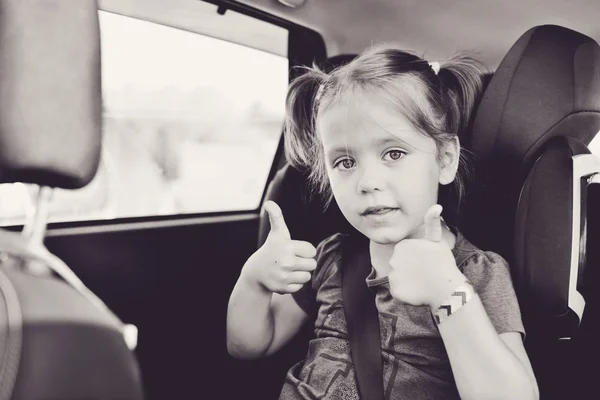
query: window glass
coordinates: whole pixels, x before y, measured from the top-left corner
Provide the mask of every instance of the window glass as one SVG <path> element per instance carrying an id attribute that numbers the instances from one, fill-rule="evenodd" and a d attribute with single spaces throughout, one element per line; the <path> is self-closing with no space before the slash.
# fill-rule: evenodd
<path id="1" fill-rule="evenodd" d="M 50 222 L 196 213 L 255 209 L 259 204 L 281 133 L 288 80 L 288 61 L 286 57 L 213 37 L 107 12 L 99 12 L 102 44 L 102 75 L 104 110 L 104 133 L 101 163 L 95 179 L 87 187 L 74 191 L 54 190 L 50 215 Z M 0 184 L 0 225 L 21 224 L 37 188 L 32 185 Z M 252 37 L 255 24 L 265 24 L 255 38 L 259 42 L 267 30 L 281 37 L 280 43 L 287 43 L 287 30 L 256 19 L 229 11 L 222 18 L 221 31 L 228 23 L 228 16 L 235 19 L 237 31 L 247 28 L 246 34 Z"/>

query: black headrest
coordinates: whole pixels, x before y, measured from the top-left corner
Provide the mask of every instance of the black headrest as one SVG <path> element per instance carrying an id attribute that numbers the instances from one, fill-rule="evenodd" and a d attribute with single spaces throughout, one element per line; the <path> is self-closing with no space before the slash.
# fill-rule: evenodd
<path id="1" fill-rule="evenodd" d="M 556 136 L 572 136 L 587 144 L 600 129 L 600 46 L 592 39 L 582 34 L 566 28 L 552 25 L 533 27 L 520 37 L 501 62 L 489 84 L 478 108 L 473 130 L 476 134 L 471 139 L 469 146 L 479 159 L 489 163 L 496 163 L 498 159 L 516 167 L 529 163 L 537 150 L 550 138 Z"/>
<path id="2" fill-rule="evenodd" d="M 533 161 L 538 157 L 540 148 L 551 138 L 558 136 L 570 136 L 587 145 L 600 129 L 600 46 L 592 39 L 582 34 L 566 28 L 552 25 L 545 25 L 532 28 L 522 35 L 505 56 L 488 85 L 477 111 L 471 136 L 464 141 L 465 147 L 474 153 L 477 183 L 470 186 L 464 213 L 463 228 L 472 240 L 482 247 L 506 253 L 510 249 L 502 245 L 503 238 L 513 219 L 514 210 L 521 186 Z"/>
<path id="3" fill-rule="evenodd" d="M 3 4 L 0 33 L 0 183 L 17 182 L 35 183 L 40 185 L 73 189 L 86 185 L 95 175 L 99 162 L 101 143 L 101 117 L 102 113 L 100 63 L 100 40 L 96 1 L 78 1 L 61 8 L 59 12 L 42 6 L 37 2 Z"/>

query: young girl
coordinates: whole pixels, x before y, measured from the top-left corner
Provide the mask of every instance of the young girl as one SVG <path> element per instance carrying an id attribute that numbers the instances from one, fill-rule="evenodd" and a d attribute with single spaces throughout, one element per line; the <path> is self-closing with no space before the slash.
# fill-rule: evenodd
<path id="1" fill-rule="evenodd" d="M 459 136 L 468 127 L 475 102 L 481 91 L 481 71 L 474 60 L 459 56 L 441 66 L 397 49 L 375 48 L 328 74 L 313 68 L 292 83 L 287 100 L 286 148 L 290 161 L 301 167 L 310 168 L 312 181 L 327 200 L 334 197 L 347 221 L 368 239 L 372 270 L 365 283 L 375 294 L 380 324 L 384 387 L 386 399 L 538 399 L 538 387 L 522 342 L 524 330 L 507 263 L 498 254 L 478 250 L 455 229 L 450 229 L 441 218 L 442 206 L 437 204 L 440 185 L 454 185 L 458 198 L 462 192 L 462 168 Z M 271 201 L 264 204 L 271 221 L 271 231 L 264 245 L 246 261 L 230 299 L 227 321 L 228 350 L 232 355 L 244 358 L 268 356 L 282 347 L 316 311 L 315 338 L 310 343 L 306 359 L 289 369 L 280 399 L 358 399 L 341 295 L 340 251 L 345 235 L 337 234 L 320 243 L 317 249 L 306 242 L 292 240 L 279 207 Z"/>

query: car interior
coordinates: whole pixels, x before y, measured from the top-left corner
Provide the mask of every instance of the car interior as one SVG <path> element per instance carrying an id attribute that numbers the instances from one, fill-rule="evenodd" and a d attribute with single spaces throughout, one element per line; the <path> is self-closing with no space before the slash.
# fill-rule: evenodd
<path id="1" fill-rule="evenodd" d="M 310 189 L 306 171 L 295 168 L 285 157 L 282 132 L 287 84 L 313 64 L 326 71 L 341 66 L 372 45 L 386 43 L 418 53 L 428 60 L 442 60 L 461 50 L 472 51 L 488 68 L 473 125 L 459 140 L 472 157 L 475 174 L 468 185 L 461 213 L 446 212 L 443 217 L 459 225 L 467 238 L 481 248 L 499 253 L 509 262 L 527 334 L 524 340 L 543 399 L 598 399 L 596 362 L 600 356 L 600 95 L 600 4 L 595 0 L 527 0 L 517 4 L 494 0 L 441 2 L 437 1 L 277 0 L 95 0 L 24 2 L 2 0 L 0 32 L 0 231 L 0 318 L 2 322 L 0 399 L 99 399 L 278 398 L 288 368 L 303 358 L 314 331 L 308 325 L 278 353 L 260 360 L 237 360 L 227 353 L 225 327 L 228 299 L 246 260 L 265 240 L 271 226 L 262 206 L 267 199 L 279 203 L 292 237 L 315 245 L 336 232 L 353 233 L 334 201 L 327 207 Z"/>

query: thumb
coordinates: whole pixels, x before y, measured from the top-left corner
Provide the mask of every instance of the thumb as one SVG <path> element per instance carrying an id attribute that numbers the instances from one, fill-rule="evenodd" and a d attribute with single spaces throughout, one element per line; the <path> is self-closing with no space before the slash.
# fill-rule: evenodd
<path id="1" fill-rule="evenodd" d="M 440 242 L 442 239 L 442 228 L 441 219 L 442 205 L 437 204 L 430 207 L 426 213 L 424 218 L 425 230 L 425 239 L 435 242 Z"/>
<path id="2" fill-rule="evenodd" d="M 270 233 L 276 233 L 282 236 L 287 239 L 291 239 L 291 235 L 287 226 L 284 219 L 283 214 L 280 208 L 274 201 L 268 201 L 264 203 L 264 208 L 268 215 L 271 228 Z"/>

